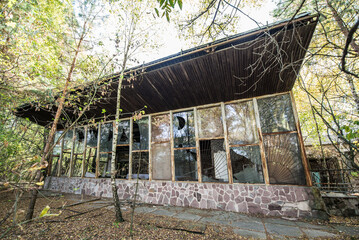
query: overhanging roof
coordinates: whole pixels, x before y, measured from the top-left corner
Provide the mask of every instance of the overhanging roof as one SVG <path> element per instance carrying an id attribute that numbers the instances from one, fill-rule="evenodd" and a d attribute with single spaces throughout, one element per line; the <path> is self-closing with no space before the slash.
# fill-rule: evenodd
<path id="1" fill-rule="evenodd" d="M 137 67 L 129 69 L 125 72 L 125 78 L 134 77 L 130 84 L 124 80 L 125 87 L 121 90 L 121 108 L 124 113 L 131 113 L 147 106 L 146 113 L 154 113 L 219 102 L 235 100 L 288 91 L 292 89 L 314 31 L 317 21 L 317 16 L 301 15 L 289 22 L 285 21 L 273 24 L 264 28 L 259 28 L 187 50 Z M 50 110 L 41 108 L 37 109 L 28 103 L 18 108 L 16 116 L 25 117 L 41 125 L 46 125 L 51 123 L 56 110 L 55 106 Z M 117 91 L 112 91 L 103 99 L 92 106 L 86 114 L 86 118 L 101 118 L 104 114 L 102 109 L 106 109 L 106 114 L 109 119 L 113 118 L 116 108 Z M 107 81 L 111 89 L 117 89 L 119 75 L 114 74 Z M 76 118 L 72 110 L 67 109 L 67 114 L 71 119 Z M 62 127 L 65 123 L 60 123 L 58 127 Z M 104 95 L 99 91 L 98 96 Z"/>

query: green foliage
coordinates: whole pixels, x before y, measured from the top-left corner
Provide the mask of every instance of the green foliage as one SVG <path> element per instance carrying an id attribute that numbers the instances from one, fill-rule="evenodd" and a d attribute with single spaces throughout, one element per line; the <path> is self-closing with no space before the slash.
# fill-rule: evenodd
<path id="1" fill-rule="evenodd" d="M 182 0 L 157 0 L 157 1 L 159 5 L 160 9 L 159 11 L 156 7 L 155 10 L 157 17 L 163 17 L 165 16 L 167 21 L 170 22 L 170 14 L 177 4 L 178 6 L 181 10 L 183 5 Z M 162 11 L 162 13 L 159 12 Z"/>

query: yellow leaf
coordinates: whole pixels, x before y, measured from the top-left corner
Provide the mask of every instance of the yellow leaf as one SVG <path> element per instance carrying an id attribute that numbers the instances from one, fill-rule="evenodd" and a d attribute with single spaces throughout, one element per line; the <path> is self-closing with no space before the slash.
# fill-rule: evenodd
<path id="1" fill-rule="evenodd" d="M 44 181 L 40 182 L 34 183 L 39 186 L 43 186 L 44 185 Z"/>
<path id="2" fill-rule="evenodd" d="M 42 211 L 39 216 L 40 218 L 44 216 L 48 211 L 50 208 L 49 206 L 46 206 Z"/>
<path id="3" fill-rule="evenodd" d="M 9 183 L 7 182 L 3 184 L 5 186 L 3 187 L 8 187 L 9 185 Z"/>

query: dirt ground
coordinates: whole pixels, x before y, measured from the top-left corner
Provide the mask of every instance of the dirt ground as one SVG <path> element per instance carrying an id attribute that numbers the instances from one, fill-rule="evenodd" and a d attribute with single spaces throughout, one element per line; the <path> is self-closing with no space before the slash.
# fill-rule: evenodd
<path id="1" fill-rule="evenodd" d="M 89 204 L 81 204 L 74 206 L 65 208 L 59 216 L 52 216 L 39 218 L 31 222 L 12 227 L 13 215 L 4 223 L 0 227 L 0 239 L 104 239 L 130 239 L 130 229 L 131 209 L 127 203 L 127 210 L 123 212 L 125 222 L 117 224 L 115 222 L 114 212 L 106 207 L 95 207 L 89 208 Z M 196 226 L 192 226 L 188 233 L 188 223 L 168 217 L 148 215 L 138 213 L 134 217 L 133 239 L 245 239 L 235 234 L 229 228 L 225 229 L 214 226 L 207 226 L 204 231 L 196 230 Z M 55 214 L 60 212 L 61 206 L 74 204 L 80 200 L 72 199 L 70 195 L 63 194 L 52 197 L 50 193 L 38 198 L 34 216 L 38 217 L 41 212 L 47 205 L 50 206 L 49 213 Z M 12 206 L 15 199 L 15 194 L 11 191 L 0 191 L 0 222 Z M 19 224 L 24 220 L 26 209 L 29 202 L 29 195 L 27 194 L 19 201 L 17 221 Z M 84 214 L 72 217 L 71 216 L 91 210 L 93 211 Z M 96 210 L 92 209 L 99 208 Z"/>
<path id="2" fill-rule="evenodd" d="M 13 226 L 13 215 L 11 215 L 7 221 L 0 226 L 0 239 L 130 239 L 130 231 L 131 209 L 129 203 L 124 203 L 125 211 L 123 211 L 125 222 L 116 224 L 113 210 L 109 209 L 109 204 L 102 200 L 103 205 L 95 205 L 96 201 L 91 202 L 89 197 L 81 199 L 81 197 L 68 194 L 60 194 L 46 191 L 39 195 L 37 202 L 34 216 L 38 217 L 43 209 L 47 206 L 50 206 L 49 213 L 54 214 L 62 213 L 58 216 L 50 216 L 38 218 L 31 222 Z M 220 226 L 208 225 L 204 228 L 188 221 L 183 221 L 168 217 L 149 215 L 139 213 L 134 215 L 134 220 L 133 239 L 247 239 L 233 233 L 231 227 L 221 228 Z M 0 223 L 13 204 L 15 199 L 15 195 L 13 191 L 5 190 L 0 190 Z M 30 198 L 26 193 L 19 202 L 18 207 L 17 223 L 24 221 L 25 213 Z M 340 222 L 348 224 L 358 224 L 358 220 L 346 218 L 332 218 L 331 222 Z M 88 203 L 68 206 L 80 202 L 89 201 Z"/>

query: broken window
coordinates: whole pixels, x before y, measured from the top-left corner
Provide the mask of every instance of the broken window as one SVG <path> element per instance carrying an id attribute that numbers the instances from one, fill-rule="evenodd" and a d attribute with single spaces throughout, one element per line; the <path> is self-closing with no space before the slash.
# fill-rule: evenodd
<path id="1" fill-rule="evenodd" d="M 151 145 L 152 167 L 152 178 L 158 180 L 171 180 L 172 176 L 171 171 L 171 155 L 170 132 L 170 114 L 166 114 L 152 117 L 151 122 L 151 137 L 152 141 Z"/>
<path id="2" fill-rule="evenodd" d="M 113 130 L 113 126 L 112 122 L 110 123 L 108 123 L 101 125 L 100 142 L 100 152 L 111 152 L 112 150 L 112 146 Z"/>
<path id="3" fill-rule="evenodd" d="M 124 179 L 128 179 L 129 169 L 129 146 L 117 146 L 116 151 L 116 155 L 117 171 L 116 178 Z"/>
<path id="4" fill-rule="evenodd" d="M 111 153 L 100 153 L 99 166 L 99 176 L 105 178 L 105 177 L 107 178 L 111 177 Z"/>
<path id="5" fill-rule="evenodd" d="M 130 121 L 128 120 L 122 120 L 124 121 L 120 121 L 118 127 L 118 135 L 117 144 L 129 144 L 130 134 Z"/>
<path id="6" fill-rule="evenodd" d="M 84 169 L 84 176 L 87 177 L 95 177 L 96 169 L 96 163 L 98 135 L 98 128 L 95 126 L 89 126 L 87 130 L 87 140 L 86 151 Z"/>
<path id="7" fill-rule="evenodd" d="M 258 142 L 258 136 L 254 112 L 253 103 L 251 100 L 246 102 L 237 103 L 233 104 L 229 104 L 225 106 L 226 118 L 228 137 L 229 144 L 231 145 L 250 144 Z"/>
<path id="8" fill-rule="evenodd" d="M 222 116 L 221 107 L 219 106 L 217 107 L 212 107 L 208 108 L 198 109 L 198 113 L 197 122 L 199 130 L 199 137 L 202 138 L 210 138 L 219 137 L 223 136 L 223 131 Z"/>
<path id="9" fill-rule="evenodd" d="M 82 166 L 83 160 L 84 154 L 83 156 L 84 148 L 84 142 L 85 132 L 83 127 L 79 128 L 76 128 L 75 133 L 76 134 L 75 139 L 74 147 L 73 162 L 73 172 L 72 176 L 77 177 L 81 177 L 82 173 Z"/>
<path id="10" fill-rule="evenodd" d="M 284 134 L 268 135 L 264 136 L 264 144 L 267 163 L 269 176 L 269 180 L 271 184 L 284 184 L 305 185 L 306 183 L 304 171 L 298 141 L 298 137 L 296 133 L 289 134 Z"/>
<path id="11" fill-rule="evenodd" d="M 273 96 L 275 97 L 262 98 L 257 100 L 258 104 L 258 108 L 260 117 L 261 128 L 263 133 L 283 132 L 292 131 L 296 130 L 294 118 L 291 103 L 290 94 L 283 94 L 285 95 Z"/>
<path id="12" fill-rule="evenodd" d="M 175 168 L 175 179 L 178 181 L 196 181 L 198 180 L 197 159 L 196 153 L 196 149 L 183 149 L 181 150 L 175 150 L 174 152 Z"/>
<path id="13" fill-rule="evenodd" d="M 264 183 L 261 155 L 259 146 L 242 146 L 238 147 L 234 147 L 230 148 L 230 154 L 233 176 L 233 182 L 240 183 Z"/>
<path id="14" fill-rule="evenodd" d="M 69 131 L 65 134 L 63 142 L 63 152 L 61 162 L 61 167 L 60 176 L 69 176 L 70 165 L 71 161 L 71 153 L 73 145 L 73 130 L 67 130 Z"/>
<path id="15" fill-rule="evenodd" d="M 149 178 L 149 153 L 147 152 L 134 152 L 132 155 L 132 179 L 138 179 L 136 178 L 148 180 Z"/>
<path id="16" fill-rule="evenodd" d="M 195 136 L 195 132 L 194 115 L 193 111 L 185 111 L 187 112 L 183 112 L 175 113 L 173 115 L 173 135 L 174 147 L 177 148 L 195 147 L 196 145 Z"/>
<path id="17" fill-rule="evenodd" d="M 51 168 L 51 175 L 53 176 L 57 176 L 58 170 L 59 161 L 61 152 L 62 144 L 63 139 L 61 139 L 57 144 L 57 142 L 59 138 L 63 132 L 64 131 L 57 131 L 55 135 L 54 142 L 55 145 L 53 149 L 52 159 Z"/>
<path id="18" fill-rule="evenodd" d="M 227 160 L 225 148 L 223 139 L 217 139 L 215 140 L 200 140 L 200 158 L 201 162 L 202 182 L 228 182 L 228 175 Z"/>
<path id="19" fill-rule="evenodd" d="M 171 166 L 171 147 L 170 142 L 164 142 L 166 143 L 162 143 L 152 144 L 151 150 L 152 158 L 152 178 L 156 180 L 170 180 L 172 179 Z"/>
<path id="20" fill-rule="evenodd" d="M 141 119 L 133 122 L 133 146 L 132 144 L 133 150 L 148 150 L 149 142 L 149 134 L 148 117 L 144 117 Z"/>

